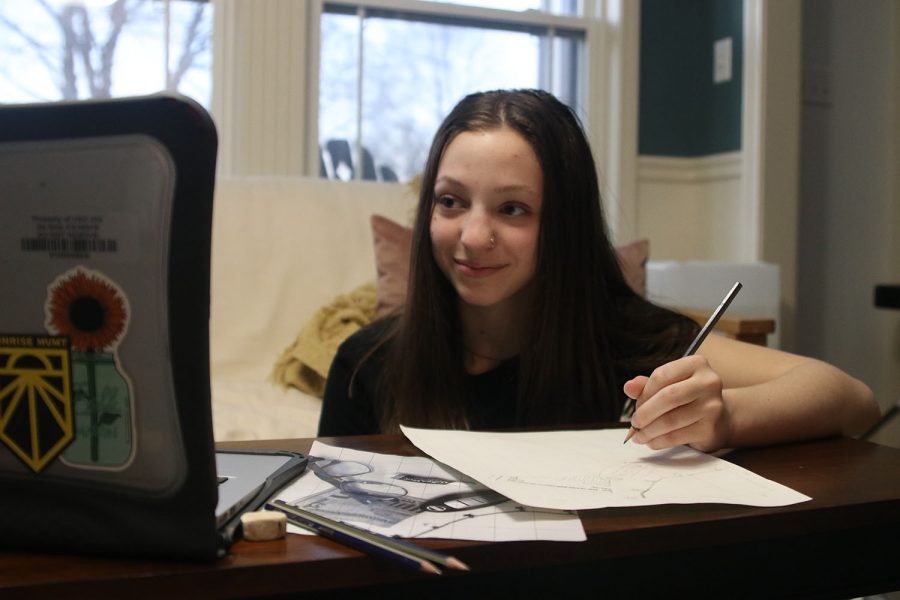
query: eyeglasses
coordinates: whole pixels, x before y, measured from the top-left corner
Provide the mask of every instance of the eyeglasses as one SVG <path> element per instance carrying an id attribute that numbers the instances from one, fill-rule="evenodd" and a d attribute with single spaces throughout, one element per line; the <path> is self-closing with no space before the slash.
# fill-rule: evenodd
<path id="1" fill-rule="evenodd" d="M 354 499 L 367 504 L 391 504 L 394 508 L 414 509 L 416 513 L 421 511 L 438 512 L 453 512 L 471 510 L 501 503 L 508 499 L 493 490 L 487 489 L 451 493 L 428 499 L 410 497 L 399 500 L 408 494 L 407 489 L 395 483 L 359 478 L 374 471 L 370 465 L 354 461 L 343 461 L 332 459 L 324 459 L 310 462 L 309 467 L 318 477 Z"/>
<path id="2" fill-rule="evenodd" d="M 330 459 L 310 463 L 309 467 L 318 477 L 349 495 L 366 499 L 391 498 L 397 498 L 409 494 L 406 489 L 398 485 L 388 482 L 358 478 L 373 471 L 372 467 L 363 463 L 352 461 L 342 461 Z"/>

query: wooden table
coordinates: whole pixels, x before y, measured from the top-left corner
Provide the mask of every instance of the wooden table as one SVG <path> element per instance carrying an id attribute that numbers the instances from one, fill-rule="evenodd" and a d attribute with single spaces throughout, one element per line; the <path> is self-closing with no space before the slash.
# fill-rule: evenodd
<path id="1" fill-rule="evenodd" d="M 583 511 L 581 515 L 589 540 L 581 543 L 549 542 L 490 543 L 441 540 L 421 541 L 426 546 L 450 551 L 472 567 L 471 573 L 453 572 L 440 576 L 421 574 L 319 538 L 290 535 L 284 540 L 263 543 L 237 542 L 228 556 L 213 563 L 148 561 L 0 552 L 0 598 L 34 597 L 73 598 L 180 598 L 321 595 L 328 598 L 357 596 L 385 598 L 484 597 L 670 597 L 690 593 L 700 597 L 850 597 L 900 589 L 900 450 L 842 437 L 777 447 L 736 451 L 727 459 L 812 497 L 810 502 L 775 509 L 725 505 L 670 505 Z M 348 438 L 322 438 L 325 443 L 378 452 L 410 455 L 419 453 L 403 438 L 392 435 Z M 229 447 L 263 447 L 307 451 L 312 440 L 281 441 L 222 444 Z"/>

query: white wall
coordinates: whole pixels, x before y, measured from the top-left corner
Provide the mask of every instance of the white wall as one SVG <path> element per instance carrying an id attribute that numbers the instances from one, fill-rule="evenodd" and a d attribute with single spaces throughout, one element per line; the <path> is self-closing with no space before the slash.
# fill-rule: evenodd
<path id="1" fill-rule="evenodd" d="M 710 259 L 736 262 L 756 259 L 743 255 L 739 240 L 741 236 L 741 187 L 743 174 L 741 152 L 696 158 L 682 158 L 641 156 L 638 161 L 638 204 L 637 217 L 639 234 L 651 240 L 651 259 L 680 260 L 699 260 Z"/>
<path id="2" fill-rule="evenodd" d="M 779 307 L 778 340 L 785 349 L 794 350 L 797 279 L 797 239 L 801 4 L 800 0 L 745 0 L 744 36 L 742 148 L 740 152 L 687 159 L 640 156 L 637 171 L 636 232 L 651 240 L 651 258 L 743 262 L 764 261 L 778 265 L 780 298 L 773 301 Z"/>
<path id="3" fill-rule="evenodd" d="M 900 60 L 900 4 L 894 0 L 862 0 L 847 2 L 840 0 L 807 0 L 804 8 L 803 63 L 805 79 L 801 137 L 801 181 L 799 239 L 798 350 L 836 364 L 872 386 L 883 408 L 900 400 L 900 312 L 873 308 L 873 286 L 878 283 L 900 283 L 900 237 L 898 167 L 900 136 Z"/>
<path id="4" fill-rule="evenodd" d="M 764 9 L 760 78 L 755 94 L 760 101 L 755 151 L 745 128 L 745 148 L 736 156 L 724 155 L 685 160 L 639 157 L 637 176 L 636 232 L 651 239 L 652 259 L 765 260 L 779 264 L 783 271 L 782 307 L 784 348 L 827 360 L 871 385 L 883 408 L 900 401 L 900 312 L 873 308 L 873 286 L 878 283 L 900 283 L 900 63 L 900 3 L 895 0 L 805 0 L 801 14 L 782 3 L 747 1 Z M 758 247 L 740 239 L 758 209 Z M 798 67 L 802 67 L 803 87 L 801 100 Z M 798 66 L 790 55 L 802 51 Z M 753 194 L 754 178 L 761 189 Z"/>

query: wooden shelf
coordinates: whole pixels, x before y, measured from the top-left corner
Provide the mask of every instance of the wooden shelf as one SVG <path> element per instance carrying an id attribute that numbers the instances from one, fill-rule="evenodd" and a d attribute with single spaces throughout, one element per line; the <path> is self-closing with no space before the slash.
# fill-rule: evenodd
<path id="1" fill-rule="evenodd" d="M 721 333 L 730 338 L 759 345 L 767 345 L 767 336 L 775 331 L 776 327 L 775 320 L 771 318 L 753 317 L 731 314 L 725 314 L 718 321 L 713 330 Z M 701 326 L 705 324 L 711 313 L 705 310 L 677 307 L 672 308 L 696 321 Z"/>

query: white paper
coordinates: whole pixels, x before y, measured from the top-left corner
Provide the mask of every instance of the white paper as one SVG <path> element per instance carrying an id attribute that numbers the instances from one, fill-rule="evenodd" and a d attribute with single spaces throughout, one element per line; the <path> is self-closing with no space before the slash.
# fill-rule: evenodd
<path id="1" fill-rule="evenodd" d="M 336 478 L 330 483 L 319 476 L 310 468 L 297 480 L 278 494 L 278 499 L 312 512 L 382 534 L 407 538 L 437 538 L 488 541 L 541 540 L 566 541 L 584 541 L 586 537 L 580 520 L 575 512 L 550 509 L 532 509 L 504 498 L 495 504 L 479 507 L 476 501 L 490 491 L 468 477 L 429 458 L 380 454 L 330 446 L 316 441 L 310 449 L 310 461 L 318 466 L 331 465 L 338 467 L 354 464 L 364 467 L 352 471 L 348 468 L 341 473 L 356 473 Z M 427 507 L 438 498 L 446 499 L 448 506 L 458 509 L 439 513 Z M 361 494 L 354 491 L 363 486 L 384 492 L 383 496 Z M 289 531 L 296 533 L 309 533 L 301 528 L 289 525 Z M 454 493 L 461 497 L 453 500 Z"/>
<path id="2" fill-rule="evenodd" d="M 757 506 L 782 506 L 806 501 L 810 498 L 778 483 L 768 480 L 729 462 L 684 446 L 658 451 L 633 443 L 623 444 L 625 429 L 501 433 L 417 429 L 401 426 L 402 431 L 413 444 L 430 456 L 510 498 L 529 506 L 569 510 L 662 504 L 721 503 Z"/>

